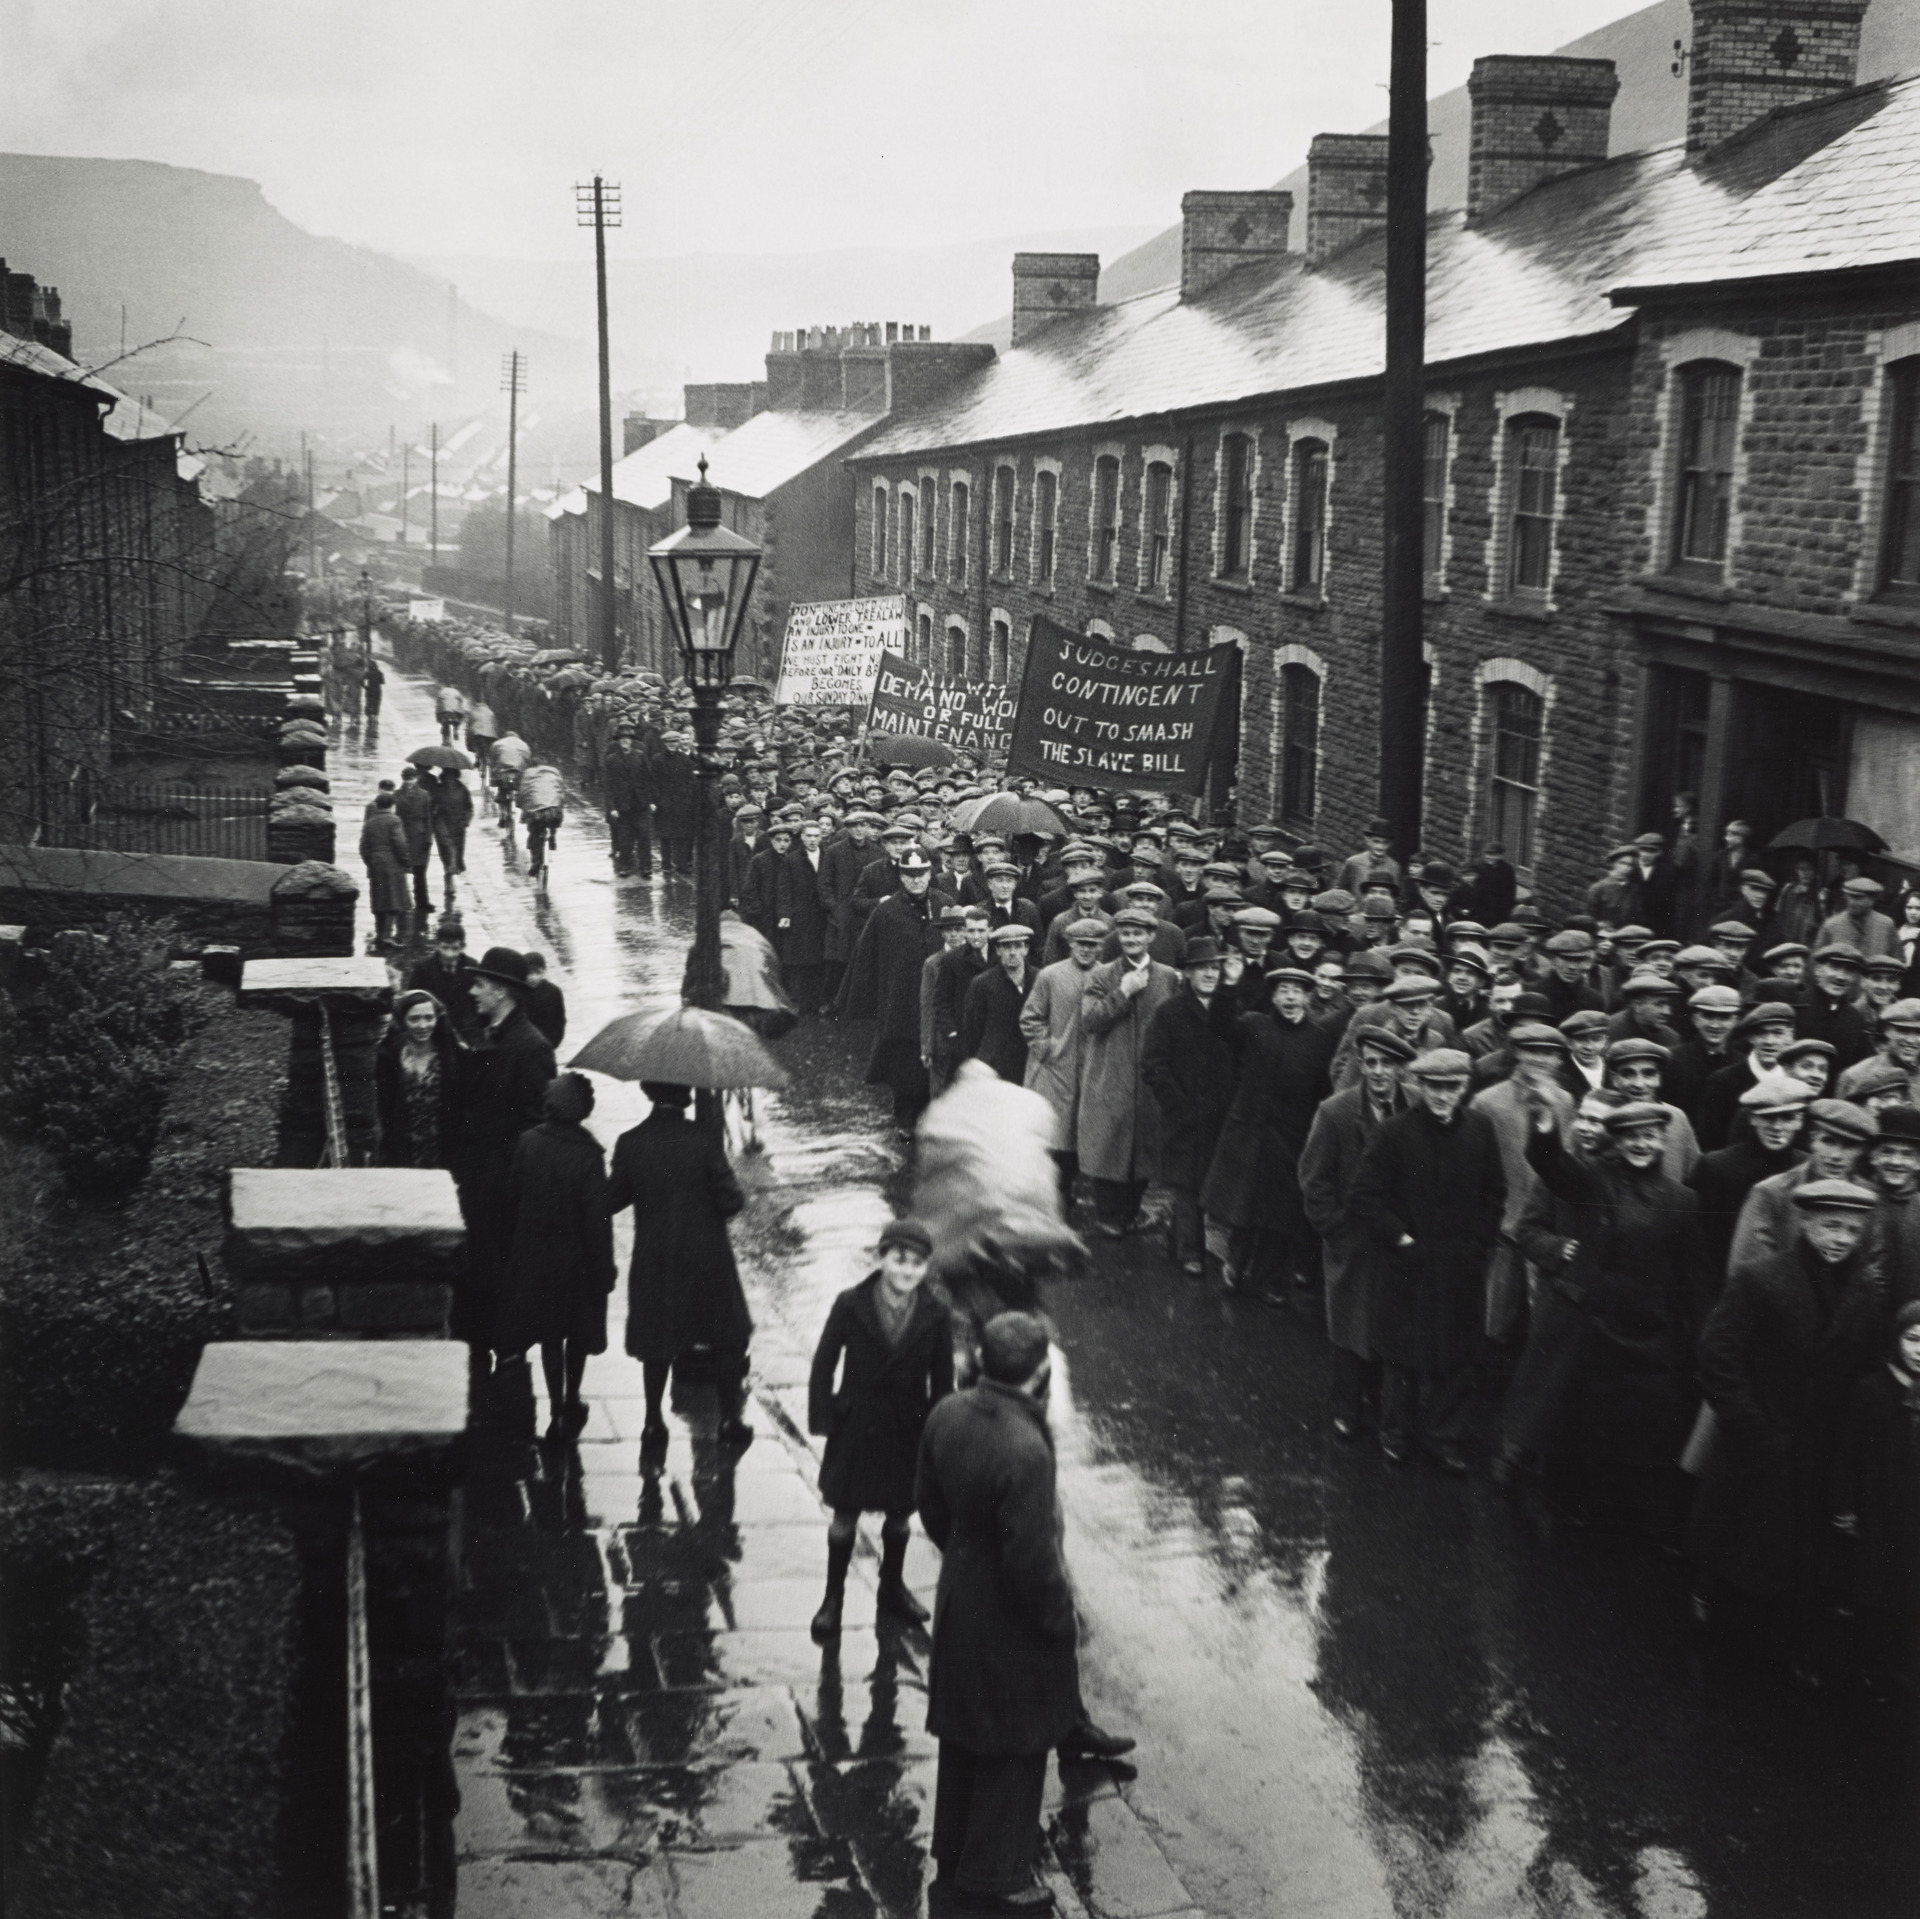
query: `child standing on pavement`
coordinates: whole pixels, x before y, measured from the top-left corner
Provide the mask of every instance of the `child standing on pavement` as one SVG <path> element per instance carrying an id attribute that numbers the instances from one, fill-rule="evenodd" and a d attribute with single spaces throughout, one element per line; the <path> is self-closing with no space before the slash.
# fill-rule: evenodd
<path id="1" fill-rule="evenodd" d="M 953 1389 L 952 1327 L 948 1313 L 924 1286 L 932 1236 L 918 1220 L 891 1220 L 879 1237 L 879 1266 L 859 1284 L 839 1294 L 831 1309 L 811 1367 L 808 1429 L 828 1439 L 818 1485 L 834 1513 L 829 1527 L 827 1592 L 811 1626 L 813 1639 L 824 1644 L 840 1633 L 845 1583 L 861 1513 L 883 1513 L 879 1612 L 909 1624 L 923 1624 L 929 1616 L 904 1583 L 903 1571 L 914 1501 L 915 1475 L 921 1432 L 932 1405 Z"/>

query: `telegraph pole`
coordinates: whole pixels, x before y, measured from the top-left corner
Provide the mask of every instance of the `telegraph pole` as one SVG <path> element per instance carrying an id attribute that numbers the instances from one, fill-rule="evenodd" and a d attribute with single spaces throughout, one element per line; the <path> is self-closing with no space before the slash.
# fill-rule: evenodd
<path id="1" fill-rule="evenodd" d="M 406 544 L 408 532 L 411 440 L 401 445 L 402 473 L 402 485 L 400 497 L 400 525 L 399 544 Z"/>
<path id="2" fill-rule="evenodd" d="M 431 424 L 430 463 L 430 564 L 437 569 L 438 565 L 438 430 L 436 421 Z"/>
<path id="3" fill-rule="evenodd" d="M 514 559 L 517 470 L 517 402 L 526 382 L 526 356 L 517 349 L 502 358 L 501 388 L 509 394 L 509 446 L 505 556 L 505 604 L 503 611 L 506 631 L 511 635 L 514 630 Z"/>
<path id="4" fill-rule="evenodd" d="M 1404 862 L 1421 842 L 1427 686 L 1423 641 L 1424 563 L 1423 559 L 1424 319 L 1427 175 L 1426 0 L 1393 0 L 1386 238 L 1386 363 L 1384 397 L 1383 570 L 1379 779 L 1380 811 L 1391 827 L 1392 849 Z"/>
<path id="5" fill-rule="evenodd" d="M 615 614 L 613 469 L 609 331 L 605 231 L 622 224 L 621 187 L 596 174 L 589 186 L 575 185 L 577 225 L 594 227 L 595 245 L 599 366 L 600 485 L 602 505 L 600 520 L 600 566 L 602 590 L 596 609 L 598 648 L 604 670 L 616 672 L 620 664 L 620 645 Z"/>

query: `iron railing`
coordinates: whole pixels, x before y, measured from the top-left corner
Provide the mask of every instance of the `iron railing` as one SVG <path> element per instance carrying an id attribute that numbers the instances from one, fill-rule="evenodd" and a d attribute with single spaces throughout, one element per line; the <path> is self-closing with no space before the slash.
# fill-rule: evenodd
<path id="1" fill-rule="evenodd" d="M 62 787 L 43 800 L 38 838 L 46 846 L 262 861 L 268 859 L 268 822 L 273 794 L 271 787 L 200 784 L 191 782 L 133 783 L 95 780 Z"/>

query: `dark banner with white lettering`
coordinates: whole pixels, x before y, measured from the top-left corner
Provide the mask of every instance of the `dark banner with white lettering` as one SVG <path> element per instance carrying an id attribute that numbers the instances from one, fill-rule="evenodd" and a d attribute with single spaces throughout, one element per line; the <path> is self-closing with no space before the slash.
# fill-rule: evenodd
<path id="1" fill-rule="evenodd" d="M 1149 789 L 1198 795 L 1205 789 L 1215 731 L 1235 669 L 1237 649 L 1229 644 L 1179 655 L 1131 650 L 1076 634 L 1040 616 L 1033 622 L 1007 769 L 1062 785 Z"/>
<path id="2" fill-rule="evenodd" d="M 1006 751 L 1016 698 L 1005 685 L 953 678 L 916 665 L 889 650 L 881 655 L 871 707 L 871 725 L 875 731 L 918 735 L 940 740 L 962 751 L 998 756 Z"/>

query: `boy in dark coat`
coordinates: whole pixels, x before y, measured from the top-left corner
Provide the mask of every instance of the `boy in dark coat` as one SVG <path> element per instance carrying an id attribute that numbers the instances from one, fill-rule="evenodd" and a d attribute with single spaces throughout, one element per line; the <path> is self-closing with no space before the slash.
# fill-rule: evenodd
<path id="1" fill-rule="evenodd" d="M 928 1726 L 940 1745 L 931 1849 L 942 1882 L 951 1881 L 963 1907 L 994 1911 L 1049 1910 L 1052 1904 L 1033 1877 L 1048 1751 L 1071 1737 L 1080 1715 L 1076 1608 L 1063 1552 L 1053 1441 L 1044 1411 L 1051 1372 L 1046 1329 L 1029 1313 L 1002 1313 L 988 1322 L 982 1337 L 983 1381 L 942 1401 L 929 1419 L 920 1447 L 916 1502 L 924 1527 L 943 1555 L 932 1634 Z"/>
<path id="2" fill-rule="evenodd" d="M 828 1439 L 818 1484 L 833 1513 L 829 1529 L 827 1591 L 810 1629 L 815 1640 L 824 1644 L 840 1633 L 845 1584 L 861 1513 L 882 1512 L 883 1556 L 877 1610 L 911 1624 L 924 1624 L 929 1616 L 904 1583 L 919 1442 L 930 1409 L 953 1388 L 953 1333 L 948 1312 L 923 1285 L 933 1241 L 925 1226 L 912 1218 L 892 1219 L 879 1236 L 879 1268 L 835 1299 L 814 1357 L 809 1384 L 809 1430 Z"/>

